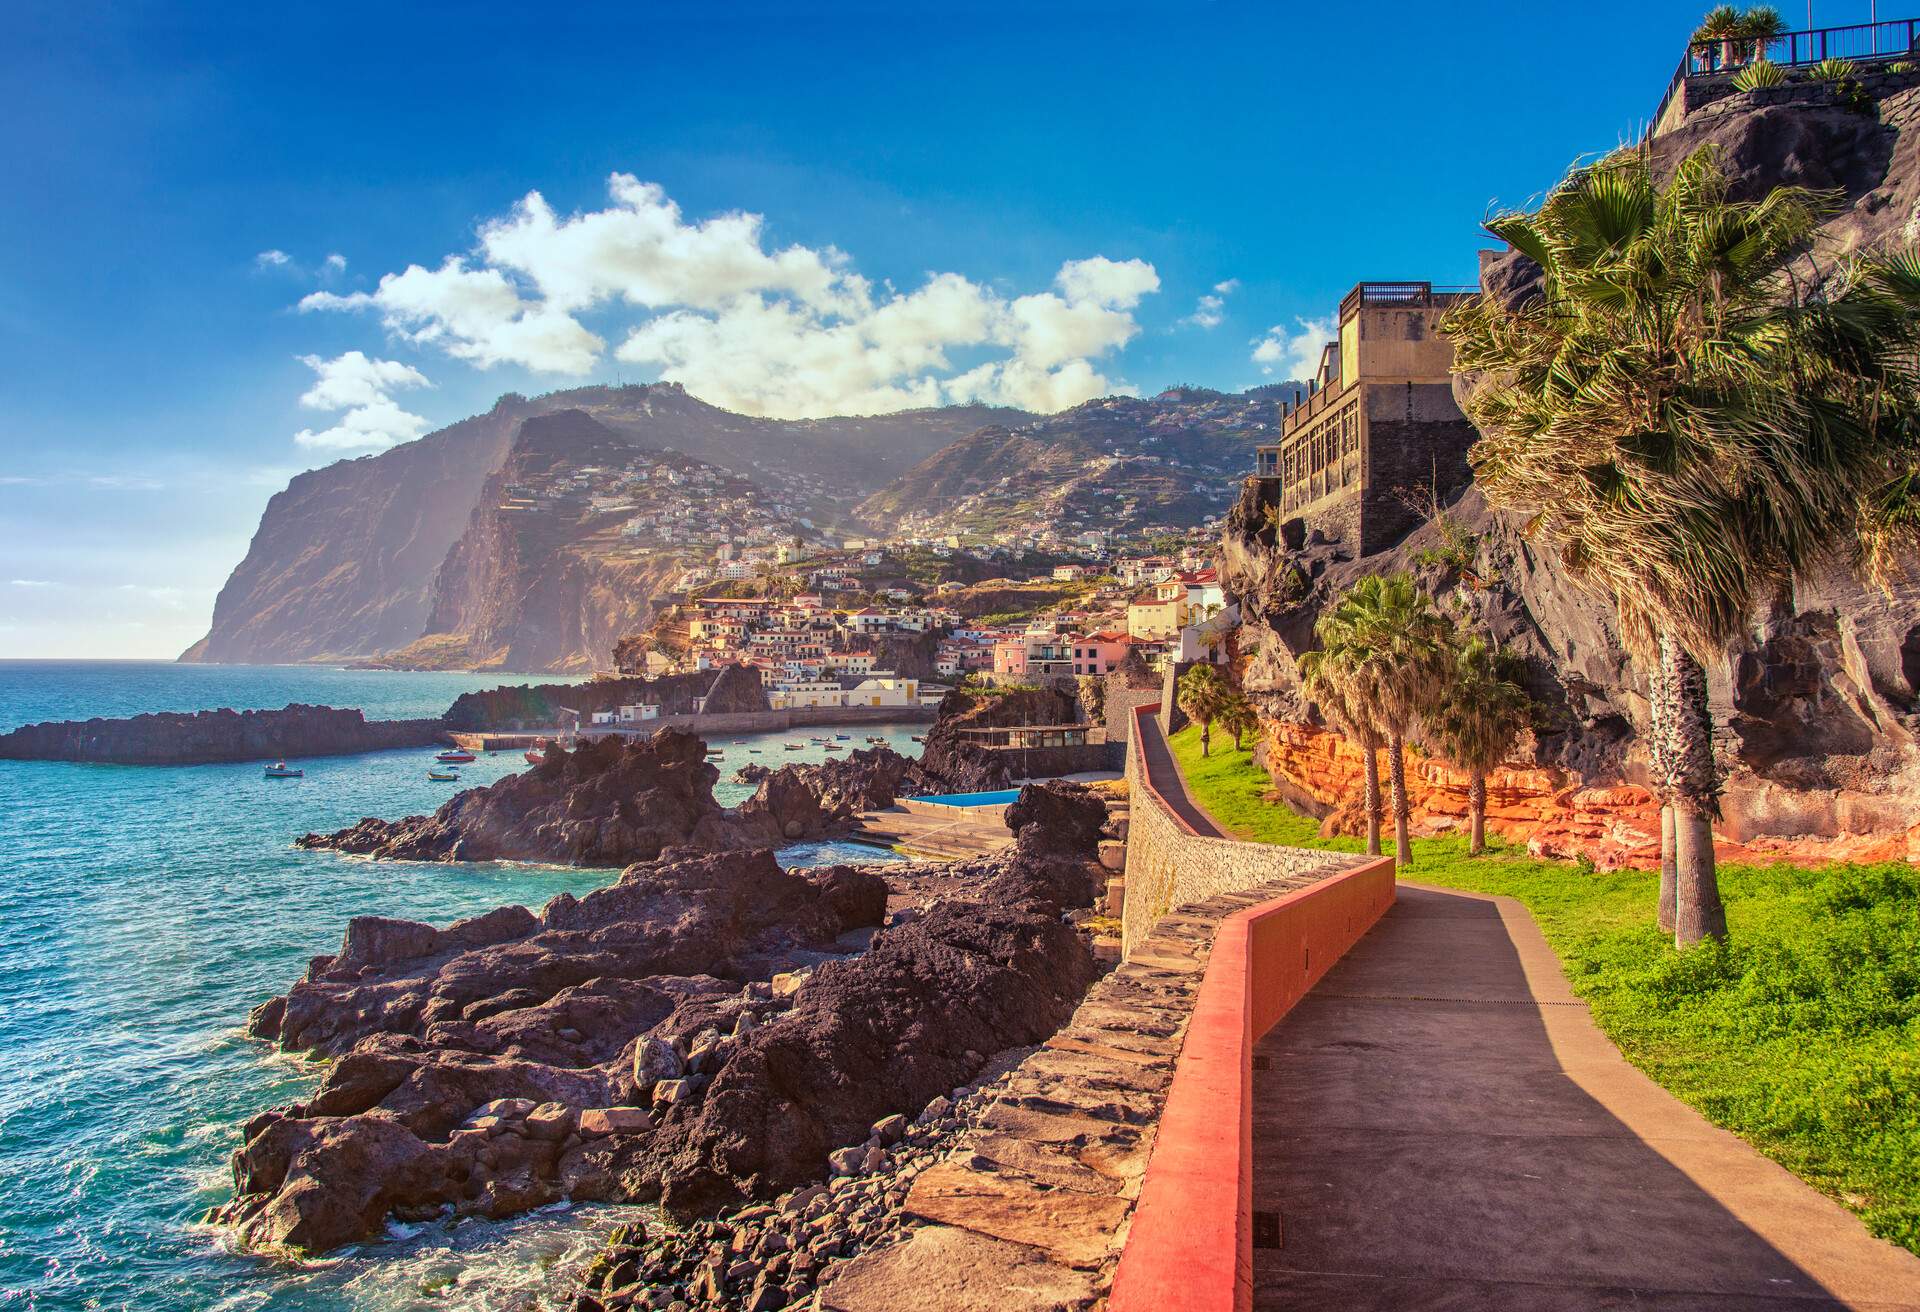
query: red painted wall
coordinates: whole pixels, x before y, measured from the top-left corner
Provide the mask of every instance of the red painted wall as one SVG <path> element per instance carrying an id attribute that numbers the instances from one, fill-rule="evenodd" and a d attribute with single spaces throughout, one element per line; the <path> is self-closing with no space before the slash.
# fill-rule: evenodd
<path id="1" fill-rule="evenodd" d="M 1394 862 L 1385 858 L 1229 917 L 1219 928 L 1187 1031 L 1108 1303 L 1109 1312 L 1247 1312 L 1252 1300 L 1252 1233 L 1251 1059 L 1253 1046 L 1365 933 L 1394 902 Z"/>

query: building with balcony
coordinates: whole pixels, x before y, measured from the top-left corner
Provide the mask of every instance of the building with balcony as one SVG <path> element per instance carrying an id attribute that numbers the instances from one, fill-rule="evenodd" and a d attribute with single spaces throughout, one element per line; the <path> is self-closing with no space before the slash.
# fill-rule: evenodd
<path id="1" fill-rule="evenodd" d="M 1257 448 L 1255 476 L 1263 506 L 1278 507 L 1279 522 L 1299 521 L 1303 530 L 1318 530 L 1362 555 L 1391 546 L 1422 521 L 1421 508 L 1436 491 L 1442 498 L 1469 480 L 1466 453 L 1477 433 L 1454 402 L 1451 383 L 1452 348 L 1437 328 L 1447 310 L 1476 292 L 1465 288 L 1437 288 L 1426 282 L 1365 282 L 1351 290 L 1339 306 L 1338 339 L 1325 345 L 1307 397 L 1284 409 L 1279 442 Z"/>

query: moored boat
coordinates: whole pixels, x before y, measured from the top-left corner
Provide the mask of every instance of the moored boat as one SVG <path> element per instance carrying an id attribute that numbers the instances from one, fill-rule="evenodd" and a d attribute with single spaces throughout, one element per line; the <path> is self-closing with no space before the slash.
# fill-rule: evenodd
<path id="1" fill-rule="evenodd" d="M 460 777 L 458 770 L 435 768 L 430 767 L 427 772 L 428 779 L 432 781 L 443 782 L 459 781 Z"/>
<path id="2" fill-rule="evenodd" d="M 473 753 L 457 748 L 453 748 L 437 753 L 434 759 L 442 763 L 451 764 L 459 764 L 470 763 L 477 760 Z"/>
<path id="3" fill-rule="evenodd" d="M 794 742 L 788 742 L 783 744 L 784 749 L 790 751 L 795 751 L 804 750 L 807 744 Z"/>
<path id="4" fill-rule="evenodd" d="M 303 770 L 296 768 L 288 768 L 284 761 L 279 761 L 265 766 L 263 770 L 264 777 L 278 779 L 303 777 Z"/>

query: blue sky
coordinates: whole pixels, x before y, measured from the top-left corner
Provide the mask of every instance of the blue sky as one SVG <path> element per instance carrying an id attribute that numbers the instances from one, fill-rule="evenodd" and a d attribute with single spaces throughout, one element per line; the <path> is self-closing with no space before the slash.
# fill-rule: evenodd
<path id="1" fill-rule="evenodd" d="M 1287 374 L 1297 338 L 1363 276 L 1472 282 L 1488 206 L 1527 202 L 1580 155 L 1630 139 L 1656 103 L 1703 3 L 1348 5 L 1066 3 L 330 6 L 16 4 L 0 20 L 0 93 L 12 116 L 0 157 L 0 656 L 171 656 L 198 636 L 267 499 L 292 473 L 483 410 L 500 392 L 672 375 L 715 402 L 785 414 L 977 397 L 1047 404 L 1186 381 L 1236 389 Z M 1821 24 L 1864 20 L 1865 1 L 1815 6 Z"/>

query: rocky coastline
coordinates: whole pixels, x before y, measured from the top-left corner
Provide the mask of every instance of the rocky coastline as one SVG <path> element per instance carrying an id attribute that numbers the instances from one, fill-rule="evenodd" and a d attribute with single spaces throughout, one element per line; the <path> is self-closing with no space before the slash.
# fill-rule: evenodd
<path id="1" fill-rule="evenodd" d="M 432 814 L 390 821 L 372 817 L 330 834 L 309 833 L 296 841 L 299 846 L 391 860 L 442 861 L 517 860 L 613 867 L 654 860 L 670 849 L 725 851 L 775 847 L 839 832 L 856 811 L 887 806 L 919 775 L 916 765 L 890 748 L 860 749 L 822 765 L 788 765 L 761 776 L 755 794 L 733 809 L 721 806 L 711 794 L 720 772 L 706 758 L 705 741 L 686 730 L 662 729 L 649 737 L 625 736 L 588 739 L 572 750 L 554 746 L 540 764 L 486 786 L 461 790 Z"/>
<path id="2" fill-rule="evenodd" d="M 447 725 L 440 719 L 368 720 L 360 710 L 293 703 L 279 710 L 218 710 L 148 713 L 125 718 L 35 723 L 0 735 L 0 759 L 43 760 L 140 765 L 183 765 L 358 754 L 366 752 L 431 745 L 447 741 Z"/>
<path id="3" fill-rule="evenodd" d="M 249 1031 L 286 1049 L 335 1057 L 313 1097 L 254 1117 L 234 1158 L 235 1199 L 211 1215 L 256 1248 L 314 1254 L 378 1234 L 388 1217 L 506 1216 L 559 1200 L 657 1202 L 682 1221 L 774 1198 L 908 1133 L 905 1118 L 978 1079 L 992 1054 L 1044 1041 L 1066 1019 L 1099 972 L 1088 937 L 1070 923 L 1104 878 L 1092 860 L 1106 808 L 1077 785 L 1030 785 L 1007 815 L 1019 838 L 1004 854 L 975 861 L 782 871 L 767 849 L 700 854 L 681 848 L 625 869 L 615 884 L 583 897 L 559 896 L 539 913 L 511 906 L 445 928 L 369 917 L 351 921 L 339 953 L 315 958 L 301 981 L 254 1012 Z M 782 1269 L 781 1303 L 809 1281 L 804 1262 Z"/>

